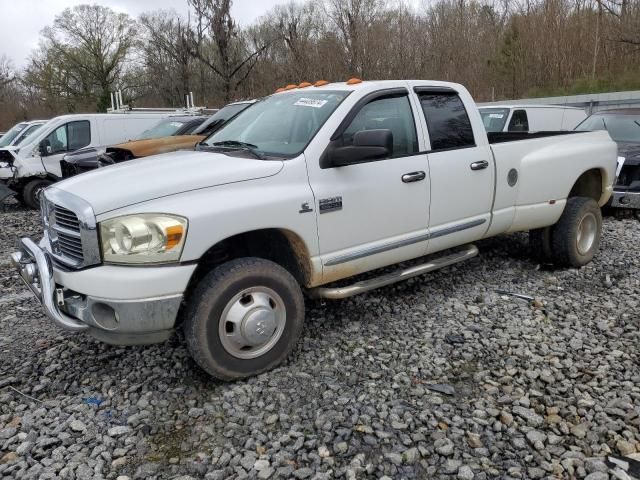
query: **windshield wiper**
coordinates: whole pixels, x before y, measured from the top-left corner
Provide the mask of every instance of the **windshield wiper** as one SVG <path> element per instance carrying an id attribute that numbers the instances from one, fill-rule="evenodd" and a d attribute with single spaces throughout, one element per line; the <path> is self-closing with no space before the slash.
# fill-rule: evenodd
<path id="1" fill-rule="evenodd" d="M 222 141 L 215 142 L 210 146 L 217 147 L 227 148 L 233 150 L 240 150 L 247 151 L 253 154 L 256 158 L 260 159 L 264 159 L 264 155 L 263 155 L 257 150 L 258 146 L 250 143 L 233 140 L 226 140 Z"/>

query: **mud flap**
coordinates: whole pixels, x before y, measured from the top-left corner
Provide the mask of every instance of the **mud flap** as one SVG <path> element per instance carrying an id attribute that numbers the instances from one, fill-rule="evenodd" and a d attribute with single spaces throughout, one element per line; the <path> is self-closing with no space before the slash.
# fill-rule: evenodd
<path id="1" fill-rule="evenodd" d="M 0 204 L 4 202 L 4 200 L 12 196 L 16 196 L 16 192 L 12 190 L 8 187 L 2 182 L 0 182 Z"/>

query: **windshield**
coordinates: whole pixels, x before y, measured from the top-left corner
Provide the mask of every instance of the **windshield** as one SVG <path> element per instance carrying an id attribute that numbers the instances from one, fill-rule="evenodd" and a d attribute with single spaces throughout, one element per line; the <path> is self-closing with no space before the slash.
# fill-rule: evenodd
<path id="1" fill-rule="evenodd" d="M 582 131 L 607 130 L 613 140 L 620 143 L 640 143 L 640 115 L 627 115 L 611 113 L 612 114 L 595 114 L 590 116 L 575 128 L 575 130 Z"/>
<path id="2" fill-rule="evenodd" d="M 505 108 L 481 108 L 480 112 L 484 126 L 487 132 L 499 132 L 503 131 L 505 123 L 508 117 L 509 109 Z"/>
<path id="3" fill-rule="evenodd" d="M 18 123 L 7 132 L 0 139 L 0 147 L 4 147 L 10 145 L 15 138 L 27 127 L 27 123 Z"/>
<path id="4" fill-rule="evenodd" d="M 139 140 L 161 138 L 175 135 L 187 122 L 181 121 L 174 119 L 169 118 L 161 121 L 153 127 L 147 130 L 143 131 L 137 139 Z"/>
<path id="5" fill-rule="evenodd" d="M 20 133 L 17 137 L 15 142 L 14 145 L 18 145 L 24 141 L 26 139 L 34 134 L 41 128 L 43 124 L 35 124 L 29 126 Z"/>
<path id="6" fill-rule="evenodd" d="M 297 90 L 289 93 L 276 94 L 254 105 L 241 113 L 220 130 L 205 140 L 202 144 L 213 147 L 226 145 L 229 149 L 234 144 L 250 145 L 255 151 L 267 155 L 285 157 L 293 157 L 301 153 L 324 123 L 349 93 L 349 91 L 319 91 Z"/>

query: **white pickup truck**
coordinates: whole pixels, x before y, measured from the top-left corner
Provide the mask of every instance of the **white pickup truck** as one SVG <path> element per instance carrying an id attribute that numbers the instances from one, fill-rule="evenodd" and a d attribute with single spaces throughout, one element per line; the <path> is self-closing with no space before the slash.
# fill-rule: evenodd
<path id="1" fill-rule="evenodd" d="M 313 297 L 342 298 L 471 258 L 479 252 L 471 242 L 507 232 L 530 231 L 539 253 L 560 265 L 579 267 L 589 262 L 599 247 L 602 220 L 599 207 L 610 198 L 616 166 L 616 145 L 606 132 L 526 134 L 498 133 L 488 138 L 473 99 L 462 85 L 431 81 L 395 81 L 361 82 L 352 78 L 350 82 L 288 88 L 257 103 L 201 144 L 198 151 L 176 152 L 115 165 L 66 180 L 46 189 L 42 198 L 44 237 L 38 244 L 26 238 L 12 258 L 24 281 L 38 297 L 51 320 L 67 331 L 84 332 L 111 344 L 140 344 L 164 341 L 177 326 L 183 328 L 190 352 L 202 369 L 223 380 L 254 375 L 281 363 L 293 349 L 302 330 L 305 313 L 303 291 Z M 350 276 L 429 255 L 407 267 L 344 286 Z"/>

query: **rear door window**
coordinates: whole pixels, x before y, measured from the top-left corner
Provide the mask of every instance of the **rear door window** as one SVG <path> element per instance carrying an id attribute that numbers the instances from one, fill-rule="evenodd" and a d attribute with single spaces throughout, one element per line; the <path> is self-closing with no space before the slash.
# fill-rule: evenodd
<path id="1" fill-rule="evenodd" d="M 427 124 L 432 151 L 471 147 L 475 146 L 475 142 L 471 123 L 463 103 L 458 94 L 454 92 L 425 92 L 419 94 L 420 101 Z"/>

